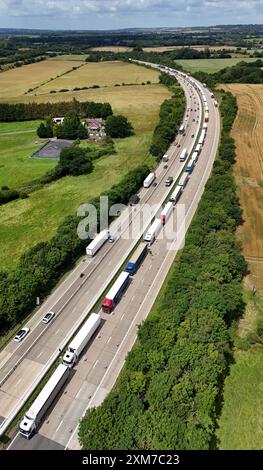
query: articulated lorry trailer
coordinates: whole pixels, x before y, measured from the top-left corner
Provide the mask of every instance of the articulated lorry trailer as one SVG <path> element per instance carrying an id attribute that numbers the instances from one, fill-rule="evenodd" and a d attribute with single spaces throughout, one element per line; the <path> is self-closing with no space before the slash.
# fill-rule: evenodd
<path id="1" fill-rule="evenodd" d="M 141 242 L 133 254 L 126 267 L 125 271 L 129 273 L 130 275 L 134 275 L 145 257 L 148 251 L 148 247 L 145 243 Z"/>
<path id="2" fill-rule="evenodd" d="M 48 409 L 60 391 L 67 380 L 71 369 L 61 363 L 56 369 L 29 409 L 25 414 L 20 424 L 19 431 L 20 434 L 28 439 L 35 433 L 39 425 Z"/>
<path id="3" fill-rule="evenodd" d="M 117 303 L 121 297 L 124 291 L 128 285 L 129 281 L 130 274 L 128 272 L 124 271 L 119 275 L 119 276 L 108 293 L 107 294 L 103 302 L 102 307 L 104 313 L 110 313 L 114 308 Z"/>
<path id="4" fill-rule="evenodd" d="M 156 218 L 150 227 L 147 231 L 144 237 L 144 241 L 148 242 L 151 245 L 154 241 L 158 235 L 163 225 L 161 220 Z"/>
<path id="5" fill-rule="evenodd" d="M 160 215 L 160 220 L 162 221 L 163 225 L 166 223 L 173 210 L 173 204 L 172 202 L 168 202 L 163 209 Z"/>
<path id="6" fill-rule="evenodd" d="M 71 368 L 78 360 L 80 355 L 99 326 L 101 322 L 101 318 L 99 314 L 92 313 L 76 335 L 73 339 L 68 346 L 67 350 L 64 355 L 62 360 L 63 364 Z"/>
<path id="7" fill-rule="evenodd" d="M 149 188 L 153 182 L 155 180 L 156 176 L 154 172 L 153 172 L 149 174 L 146 178 L 143 183 L 144 188 Z"/>
<path id="8" fill-rule="evenodd" d="M 108 239 L 110 235 L 109 232 L 109 230 L 103 230 L 98 234 L 86 248 L 86 254 L 91 257 L 95 255 L 98 250 L 99 250 Z"/>

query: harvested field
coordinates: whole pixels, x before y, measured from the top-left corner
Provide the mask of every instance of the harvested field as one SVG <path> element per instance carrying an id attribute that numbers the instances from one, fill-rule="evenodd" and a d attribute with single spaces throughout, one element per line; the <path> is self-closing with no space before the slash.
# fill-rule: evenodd
<path id="1" fill-rule="evenodd" d="M 58 90 L 65 89 L 72 90 L 76 87 L 80 88 L 85 86 L 89 87 L 94 85 L 103 86 L 112 86 L 123 83 L 127 84 L 131 83 L 140 84 L 149 80 L 149 81 L 157 83 L 158 81 L 159 73 L 153 70 L 148 69 L 132 64 L 117 61 L 115 62 L 87 63 L 82 67 L 58 78 L 38 88 L 34 94 L 38 95 L 44 93 L 48 93 L 53 90 L 60 91 Z"/>
<path id="2" fill-rule="evenodd" d="M 223 85 L 225 89 L 230 91 L 237 96 L 239 110 L 238 115 L 233 128 L 232 134 L 235 140 L 237 149 L 237 161 L 235 165 L 235 174 L 239 190 L 239 195 L 241 204 L 243 211 L 244 224 L 239 228 L 239 236 L 243 245 L 244 255 L 255 260 L 251 266 L 252 273 L 255 268 L 257 272 L 257 277 L 260 270 L 263 279 L 263 263 L 260 261 L 257 267 L 256 259 L 263 259 L 263 151 L 263 136 L 262 132 L 263 120 L 263 85 L 232 84 L 230 85 Z"/>
<path id="3" fill-rule="evenodd" d="M 239 320 L 236 336 L 233 362 L 230 366 L 230 371 L 225 383 L 223 405 L 217 433 L 220 449 L 262 450 L 262 425 L 263 421 L 262 404 L 262 389 L 263 383 L 262 364 L 263 356 L 261 335 L 257 325 L 263 321 L 263 183 L 263 153 L 262 148 L 263 138 L 262 134 L 263 116 L 263 85 L 232 84 L 222 86 L 237 96 L 239 112 L 233 127 L 232 134 L 235 139 L 237 151 L 237 160 L 234 168 L 240 201 L 243 212 L 244 224 L 238 228 L 238 236 L 242 243 L 243 251 L 247 261 L 249 272 L 244 281 L 244 300 L 246 304 L 245 315 Z"/>
<path id="4" fill-rule="evenodd" d="M 92 48 L 93 51 L 100 52 L 112 52 L 116 53 L 121 52 L 128 52 L 132 51 L 133 48 L 132 47 L 118 46 L 100 46 L 102 47 L 98 47 Z"/>
<path id="5" fill-rule="evenodd" d="M 74 61 L 74 65 L 71 61 L 62 61 L 64 60 L 56 61 L 46 60 L 41 62 L 28 65 L 6 71 L 0 74 L 0 99 L 5 100 L 12 98 L 21 96 L 31 88 L 38 86 L 42 83 L 63 73 L 75 66 L 79 65 L 83 62 Z"/>

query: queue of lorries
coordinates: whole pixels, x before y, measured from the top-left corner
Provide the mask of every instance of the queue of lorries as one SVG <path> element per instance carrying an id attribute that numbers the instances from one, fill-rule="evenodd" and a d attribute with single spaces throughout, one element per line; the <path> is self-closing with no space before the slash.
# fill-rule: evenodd
<path id="1" fill-rule="evenodd" d="M 209 114 L 206 97 L 202 90 L 202 88 L 189 77 L 181 72 L 176 72 L 190 82 L 188 83 L 198 89 L 202 99 L 204 107 L 204 123 L 196 146 L 191 156 L 186 148 L 182 150 L 179 158 L 180 162 L 185 162 L 184 170 L 177 185 L 172 192 L 167 203 L 163 208 L 160 215 L 154 220 L 144 235 L 143 240 L 139 243 L 127 264 L 125 270 L 121 272 L 107 293 L 102 303 L 102 312 L 110 314 L 125 291 L 129 284 L 131 276 L 135 275 L 142 262 L 147 255 L 150 246 L 155 240 L 170 216 L 173 212 L 174 208 L 187 184 L 190 176 L 199 157 L 206 135 L 209 118 Z M 57 367 L 43 388 L 22 419 L 20 425 L 19 430 L 20 434 L 29 439 L 36 431 L 47 410 L 63 387 L 70 374 L 70 370 L 78 360 L 81 354 L 101 324 L 101 315 L 98 313 L 92 313 L 69 344 L 66 351 L 63 356 L 61 362 Z M 102 230 L 86 248 L 86 255 L 93 258 L 110 237 L 109 230 Z M 152 171 L 143 182 L 144 188 L 149 188 L 154 182 L 157 176 Z M 164 162 L 168 162 L 169 158 L 166 154 L 162 157 Z M 185 129 L 183 125 L 178 132 L 184 135 Z M 174 181 L 171 176 L 168 184 L 164 183 L 168 186 Z M 173 70 L 165 67 L 166 70 L 174 72 Z"/>

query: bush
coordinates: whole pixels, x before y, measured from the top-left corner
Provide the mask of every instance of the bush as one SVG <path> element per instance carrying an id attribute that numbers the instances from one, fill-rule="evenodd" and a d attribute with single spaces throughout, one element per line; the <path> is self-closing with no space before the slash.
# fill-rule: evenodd
<path id="1" fill-rule="evenodd" d="M 121 115 L 114 115 L 107 117 L 105 124 L 105 130 L 106 134 L 113 138 L 124 138 L 132 135 L 133 133 L 133 128 L 131 124 L 127 119 L 127 118 Z"/>
<path id="2" fill-rule="evenodd" d="M 88 137 L 88 133 L 87 129 L 83 126 L 78 115 L 75 111 L 71 111 L 67 113 L 66 114 L 63 123 L 57 127 L 57 137 L 63 139 L 67 139 L 72 140 L 79 139 L 77 138 L 83 139 Z"/>

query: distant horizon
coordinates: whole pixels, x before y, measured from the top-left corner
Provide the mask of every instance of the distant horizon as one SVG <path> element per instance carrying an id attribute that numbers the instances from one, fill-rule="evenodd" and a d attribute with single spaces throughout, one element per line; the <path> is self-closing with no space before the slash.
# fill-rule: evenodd
<path id="1" fill-rule="evenodd" d="M 91 0 L 87 1 L 79 0 L 48 0 L 45 4 L 40 0 L 0 0 L 0 28 L 6 28 L 7 23 L 10 29 L 30 29 L 58 31 L 112 31 L 121 29 L 184 28 L 210 27 L 214 24 L 219 26 L 230 25 L 263 24 L 263 0 L 251 0 L 247 3 L 243 0 L 109 0 Z"/>
<path id="2" fill-rule="evenodd" d="M 33 27 L 15 26 L 17 27 L 9 26 L 11 27 L 6 26 L 4 27 L 0 26 L 0 31 L 11 31 L 9 30 L 18 31 L 50 31 L 69 32 L 67 31 L 76 32 L 105 32 L 118 31 L 141 30 L 161 30 L 159 29 L 168 30 L 182 30 L 190 28 L 190 29 L 207 28 L 227 27 L 236 26 L 263 26 L 263 21 L 258 23 L 222 23 L 202 25 L 201 24 L 197 25 L 175 26 L 156 26 L 138 27 L 134 26 L 126 27 L 106 28 L 108 29 L 102 28 L 87 29 L 79 28 L 47 28 L 43 27 L 41 28 Z"/>

